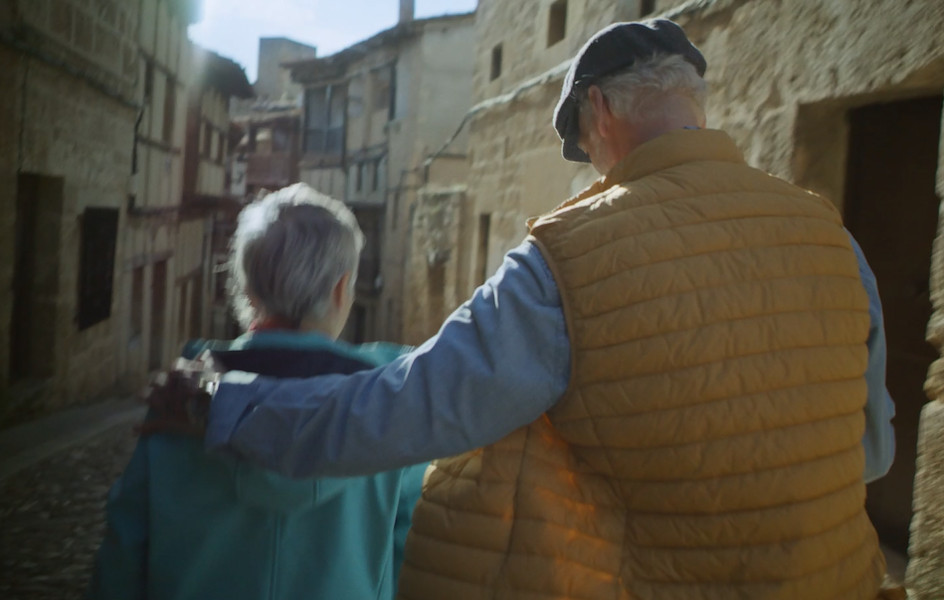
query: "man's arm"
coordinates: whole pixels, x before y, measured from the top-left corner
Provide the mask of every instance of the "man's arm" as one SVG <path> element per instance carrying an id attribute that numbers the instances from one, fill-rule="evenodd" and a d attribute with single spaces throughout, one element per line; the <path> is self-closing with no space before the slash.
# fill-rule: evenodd
<path id="1" fill-rule="evenodd" d="M 860 276 L 869 298 L 870 328 L 868 340 L 869 360 L 866 373 L 868 392 L 866 408 L 866 429 L 862 441 L 866 456 L 864 478 L 867 484 L 886 475 L 893 462 L 895 453 L 895 436 L 891 421 L 895 414 L 895 407 L 886 387 L 886 369 L 887 353 L 881 304 L 876 279 L 859 245 L 850 234 L 850 239 L 859 263 Z"/>
<path id="2" fill-rule="evenodd" d="M 309 379 L 281 380 L 254 378 L 248 383 L 231 383 L 238 374 L 225 375 L 211 404 L 206 440 L 208 449 L 227 451 L 278 472 L 294 477 L 367 474 L 452 455 L 488 444 L 535 420 L 561 397 L 569 381 L 570 349 L 558 290 L 547 265 L 536 246 L 527 241 L 507 255 L 500 269 L 446 320 L 438 334 L 413 351 L 383 367 L 347 376 L 330 375 Z"/>

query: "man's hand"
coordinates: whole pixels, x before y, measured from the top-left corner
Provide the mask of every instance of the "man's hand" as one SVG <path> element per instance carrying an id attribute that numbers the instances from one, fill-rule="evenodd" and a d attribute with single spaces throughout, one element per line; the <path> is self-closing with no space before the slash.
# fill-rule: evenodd
<path id="1" fill-rule="evenodd" d="M 136 430 L 140 435 L 148 435 L 156 433 L 174 434 L 195 437 L 203 437 L 206 426 L 210 403 L 220 375 L 213 368 L 212 361 L 208 354 L 195 361 L 178 360 L 173 371 L 159 374 L 154 381 L 144 392 L 145 400 L 150 408 L 147 418 Z"/>

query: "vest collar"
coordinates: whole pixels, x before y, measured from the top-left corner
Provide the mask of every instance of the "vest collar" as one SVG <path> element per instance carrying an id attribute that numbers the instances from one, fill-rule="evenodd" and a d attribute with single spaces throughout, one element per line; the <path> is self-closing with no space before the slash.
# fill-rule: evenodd
<path id="1" fill-rule="evenodd" d="M 561 204 L 553 212 L 599 194 L 616 185 L 636 180 L 656 172 L 683 164 L 699 161 L 715 161 L 745 163 L 744 158 L 732 139 L 724 132 L 719 130 L 703 129 L 692 130 L 684 129 L 664 134 L 641 145 L 613 167 L 607 174 L 573 197 Z M 533 218 L 528 221 L 529 228 L 538 218 Z"/>

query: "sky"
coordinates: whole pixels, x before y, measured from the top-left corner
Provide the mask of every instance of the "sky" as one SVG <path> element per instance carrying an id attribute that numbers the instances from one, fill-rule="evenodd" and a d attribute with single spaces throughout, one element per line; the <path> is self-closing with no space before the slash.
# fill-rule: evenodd
<path id="1" fill-rule="evenodd" d="M 189 28 L 189 34 L 192 41 L 235 61 L 244 67 L 250 82 L 256 81 L 258 42 L 259 37 L 285 37 L 317 47 L 317 56 L 330 55 L 396 24 L 399 12 L 399 0 L 203 0 L 202 20 Z M 478 0 L 415 0 L 415 16 L 419 18 L 474 11 Z"/>

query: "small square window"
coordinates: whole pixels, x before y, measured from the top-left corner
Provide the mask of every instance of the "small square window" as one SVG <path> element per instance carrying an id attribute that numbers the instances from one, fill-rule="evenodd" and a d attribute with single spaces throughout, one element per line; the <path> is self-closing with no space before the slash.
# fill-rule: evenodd
<path id="1" fill-rule="evenodd" d="M 78 305 L 77 322 L 80 331 L 110 317 L 115 256 L 119 213 L 118 209 L 104 208 L 86 208 L 81 218 Z"/>
<path id="2" fill-rule="evenodd" d="M 567 8 L 567 0 L 557 0 L 550 5 L 548 23 L 547 46 L 551 47 L 565 38 L 566 34 Z"/>
<path id="3" fill-rule="evenodd" d="M 491 61 L 490 82 L 496 79 L 501 75 L 502 69 L 502 61 L 503 57 L 502 44 L 497 44 L 492 50 L 491 57 Z"/>

